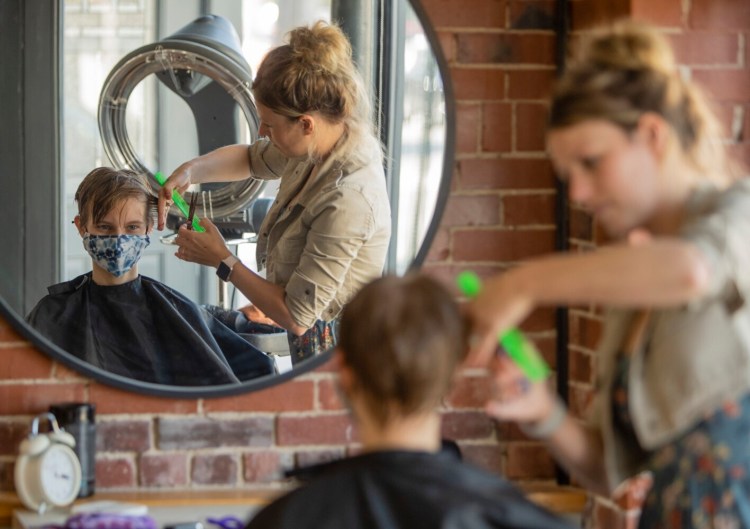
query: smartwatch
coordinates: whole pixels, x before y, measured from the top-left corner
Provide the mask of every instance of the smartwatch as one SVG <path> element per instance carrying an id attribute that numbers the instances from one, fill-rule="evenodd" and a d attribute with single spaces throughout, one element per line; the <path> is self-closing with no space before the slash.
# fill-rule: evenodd
<path id="1" fill-rule="evenodd" d="M 224 281 L 229 281 L 230 276 L 234 266 L 239 262 L 239 259 L 233 255 L 229 255 L 229 256 L 222 260 L 217 268 L 216 273 L 218 277 Z"/>

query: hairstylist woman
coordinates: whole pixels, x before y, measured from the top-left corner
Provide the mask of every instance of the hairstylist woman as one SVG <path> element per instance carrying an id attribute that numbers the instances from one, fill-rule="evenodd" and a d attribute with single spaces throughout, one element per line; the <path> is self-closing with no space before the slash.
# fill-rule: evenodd
<path id="1" fill-rule="evenodd" d="M 390 236 L 390 212 L 379 142 L 374 135 L 369 100 L 353 63 L 351 46 L 340 28 L 320 22 L 311 27 L 300 27 L 290 32 L 289 43 L 271 50 L 260 65 L 252 87 L 261 121 L 259 133 L 263 137 L 248 147 L 244 145 L 227 146 L 184 163 L 169 177 L 159 196 L 159 229 L 164 225 L 167 199 L 174 188 L 183 193 L 190 184 L 237 180 L 246 178 L 281 179 L 278 194 L 260 229 L 257 251 L 258 268 L 265 269 L 265 279 L 234 259 L 214 224 L 204 218 L 205 234 L 179 229 L 177 257 L 216 268 L 220 270 L 259 310 L 288 331 L 293 363 L 335 345 L 333 323 L 344 305 L 359 288 L 382 273 Z"/>
<path id="2" fill-rule="evenodd" d="M 544 439 L 554 456 L 582 483 L 601 493 L 609 494 L 625 479 L 647 469 L 654 480 L 642 512 L 640 528 L 750 527 L 750 241 L 750 181 L 733 182 L 715 122 L 694 85 L 679 76 L 670 47 L 657 32 L 628 22 L 592 36 L 579 61 L 569 68 L 553 94 L 547 148 L 560 177 L 569 183 L 570 199 L 587 208 L 615 242 L 593 252 L 531 260 L 487 282 L 483 292 L 470 307 L 476 346 L 471 354 L 475 363 L 492 363 L 494 391 L 486 410 L 497 419 L 517 421 L 530 436 Z M 599 373 L 594 419 L 585 427 L 570 416 L 545 383 L 530 384 L 507 358 L 492 355 L 497 334 L 519 323 L 536 306 L 598 304 L 608 309 L 597 359 Z"/>

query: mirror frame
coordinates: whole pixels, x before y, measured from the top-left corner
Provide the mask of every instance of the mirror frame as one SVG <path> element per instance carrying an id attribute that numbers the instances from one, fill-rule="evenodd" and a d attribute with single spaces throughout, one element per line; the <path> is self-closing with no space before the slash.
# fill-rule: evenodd
<path id="1" fill-rule="evenodd" d="M 23 318 L 0 296 L 0 316 L 33 347 L 46 355 L 53 361 L 61 363 L 72 370 L 97 382 L 123 390 L 132 391 L 142 395 L 188 399 L 226 397 L 264 389 L 281 384 L 298 376 L 309 372 L 328 362 L 332 356 L 331 350 L 306 360 L 300 365 L 285 373 L 270 375 L 235 384 L 205 386 L 170 386 L 145 382 L 111 373 L 81 360 L 54 344 L 27 324 Z M 438 38 L 419 0 L 408 0 L 420 22 L 435 57 L 442 81 L 445 104 L 445 143 L 442 172 L 434 212 L 418 251 L 407 272 L 416 270 L 423 264 L 438 230 L 449 194 L 454 167 L 455 135 L 455 102 L 452 82 L 447 62 Z M 52 27 L 45 27 L 51 39 L 52 54 L 47 59 L 47 64 L 51 62 L 55 89 L 51 98 L 47 94 L 45 105 L 37 105 L 36 117 L 53 110 L 54 127 L 59 130 L 54 135 L 53 153 L 58 156 L 60 147 L 58 108 L 60 68 L 58 64 L 60 49 L 59 40 L 61 32 L 61 4 L 55 1 L 53 9 L 30 6 L 6 5 L 7 9 L 0 9 L 0 15 L 5 11 L 14 13 L 14 9 L 20 10 L 20 25 L 28 27 L 37 25 L 37 21 L 51 23 Z M 15 57 L 26 62 L 30 56 L 11 47 L 9 55 L 16 51 Z M 43 56 L 42 45 L 28 47 Z M 45 230 L 58 228 L 59 220 L 55 219 Z M 24 94 L 30 90 L 29 83 L 23 83 Z M 20 116 L 21 125 L 25 125 L 29 118 Z M 39 94 L 41 88 L 34 89 L 34 95 Z M 51 160 L 52 165 L 58 165 L 56 160 Z M 47 10 L 47 15 L 43 14 L 40 9 Z M 27 99 L 25 109 L 30 106 Z M 17 35 L 9 35 L 10 40 Z M 53 217 L 59 212 L 53 211 Z"/>

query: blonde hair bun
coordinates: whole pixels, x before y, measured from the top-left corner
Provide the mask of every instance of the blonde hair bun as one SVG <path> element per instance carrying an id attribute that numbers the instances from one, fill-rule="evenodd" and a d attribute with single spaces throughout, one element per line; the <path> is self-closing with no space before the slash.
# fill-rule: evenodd
<path id="1" fill-rule="evenodd" d="M 289 33 L 289 43 L 292 58 L 302 67 L 306 67 L 336 75 L 350 64 L 352 57 L 352 47 L 341 30 L 322 21 L 318 21 L 312 27 L 300 27 L 293 30 Z"/>

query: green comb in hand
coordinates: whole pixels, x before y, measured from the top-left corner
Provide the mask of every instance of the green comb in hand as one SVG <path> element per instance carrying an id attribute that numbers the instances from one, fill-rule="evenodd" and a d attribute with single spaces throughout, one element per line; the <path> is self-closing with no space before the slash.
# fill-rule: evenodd
<path id="1" fill-rule="evenodd" d="M 189 217 L 189 209 L 188 205 L 179 193 L 174 189 L 172 193 L 172 198 L 175 204 L 187 219 Z M 206 232 L 205 228 L 200 226 L 198 217 L 193 217 L 192 224 L 194 232 Z M 161 186 L 164 186 L 166 180 L 161 172 L 159 171 L 154 174 L 154 177 Z"/>
<path id="2" fill-rule="evenodd" d="M 532 381 L 539 381 L 545 379 L 550 373 L 549 367 L 531 342 L 517 329 L 513 328 L 502 334 L 498 340 L 500 345 L 524 373 L 527 378 Z M 469 298 L 475 298 L 481 291 L 481 280 L 473 271 L 463 271 L 457 277 L 457 284 L 462 293 Z"/>

